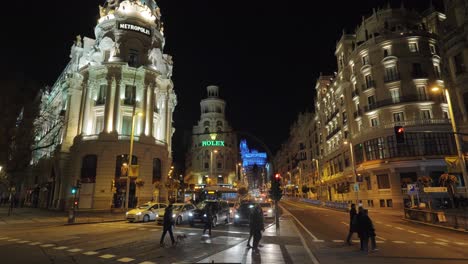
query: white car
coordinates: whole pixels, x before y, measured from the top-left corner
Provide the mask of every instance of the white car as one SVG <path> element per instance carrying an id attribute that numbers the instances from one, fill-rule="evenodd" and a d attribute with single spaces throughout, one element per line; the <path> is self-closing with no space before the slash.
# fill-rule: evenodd
<path id="1" fill-rule="evenodd" d="M 155 203 L 149 202 L 138 206 L 138 207 L 127 212 L 126 213 L 126 218 L 129 222 L 133 222 L 144 221 L 142 222 L 155 221 L 158 213 L 164 212 L 164 208 L 166 208 L 168 204 L 160 203 Z"/>
<path id="2" fill-rule="evenodd" d="M 196 206 L 190 203 L 174 203 L 173 206 L 173 217 L 175 224 L 179 225 L 180 224 L 189 220 L 189 217 L 193 212 L 196 208 Z M 159 224 L 163 224 L 164 216 L 165 212 L 164 211 L 160 213 L 159 213 L 157 217 L 157 223 Z"/>
<path id="3" fill-rule="evenodd" d="M 260 203 L 261 209 L 262 207 L 263 214 L 265 218 L 273 218 L 274 216 L 274 206 L 273 208 L 272 203 Z"/>

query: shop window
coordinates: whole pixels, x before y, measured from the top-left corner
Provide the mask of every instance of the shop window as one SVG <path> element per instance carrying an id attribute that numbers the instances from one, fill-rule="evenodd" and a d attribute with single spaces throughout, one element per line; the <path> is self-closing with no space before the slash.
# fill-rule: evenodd
<path id="1" fill-rule="evenodd" d="M 387 199 L 386 202 L 386 206 L 389 207 L 393 207 L 393 204 L 392 199 Z"/>
<path id="2" fill-rule="evenodd" d="M 381 175 L 377 175 L 377 180 L 379 190 L 380 189 L 390 189 L 390 182 L 388 174 L 379 174 Z"/>
<path id="3" fill-rule="evenodd" d="M 84 183 L 95 183 L 96 178 L 97 160 L 97 155 L 87 155 L 82 158 L 81 176 L 81 182 Z"/>
<path id="4" fill-rule="evenodd" d="M 380 207 L 385 207 L 385 200 L 384 199 L 380 199 L 379 201 L 380 203 Z"/>
<path id="5" fill-rule="evenodd" d="M 154 158 L 153 161 L 153 167 L 152 178 L 152 182 L 154 183 L 161 180 L 162 176 L 162 163 L 160 159 L 158 158 Z"/>

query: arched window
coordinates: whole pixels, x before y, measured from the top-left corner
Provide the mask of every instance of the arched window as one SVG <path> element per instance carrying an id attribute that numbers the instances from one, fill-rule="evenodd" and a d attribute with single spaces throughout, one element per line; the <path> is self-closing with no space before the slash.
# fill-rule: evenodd
<path id="1" fill-rule="evenodd" d="M 120 177 L 124 177 L 128 176 L 128 154 L 121 154 L 123 155 L 118 155 L 116 158 L 115 176 L 116 178 Z M 138 163 L 138 159 L 137 157 L 132 155 L 132 165 L 137 165 Z"/>
<path id="2" fill-rule="evenodd" d="M 153 161 L 153 171 L 152 182 L 155 183 L 156 181 L 160 181 L 162 176 L 162 164 L 160 159 L 158 158 L 154 158 Z"/>
<path id="3" fill-rule="evenodd" d="M 97 159 L 97 155 L 87 155 L 82 158 L 81 176 L 81 182 L 84 183 L 95 183 L 96 177 Z"/>
<path id="4" fill-rule="evenodd" d="M 222 127 L 223 125 L 222 121 L 217 121 L 217 125 L 218 127 Z"/>
<path id="5" fill-rule="evenodd" d="M 205 121 L 204 124 L 205 127 L 209 127 L 210 126 L 210 122 L 209 121 Z"/>

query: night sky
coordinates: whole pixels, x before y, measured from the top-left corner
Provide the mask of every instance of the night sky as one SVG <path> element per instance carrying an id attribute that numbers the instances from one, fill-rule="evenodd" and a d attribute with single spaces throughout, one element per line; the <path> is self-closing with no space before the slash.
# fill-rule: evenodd
<path id="1" fill-rule="evenodd" d="M 387 0 L 323 1 L 285 1 L 259 0 L 237 1 L 209 0 L 158 0 L 165 25 L 166 46 L 164 51 L 174 57 L 174 80 L 178 103 L 174 115 L 175 135 L 173 139 L 175 162 L 184 162 L 184 134 L 188 135 L 200 116 L 200 100 L 206 97 L 206 86 L 213 84 L 220 86 L 221 96 L 227 103 L 227 119 L 235 130 L 248 131 L 264 141 L 274 153 L 289 136 L 289 128 L 300 112 L 313 110 L 314 86 L 320 73 L 329 74 L 336 70 L 334 50 L 343 28 L 352 33 L 364 15 L 369 16 L 374 8 L 386 6 Z M 16 76 L 35 81 L 41 86 L 52 85 L 68 62 L 70 50 L 76 35 L 94 38 L 93 30 L 98 17 L 98 4 L 104 4 L 104 0 L 87 0 L 65 1 L 50 0 L 46 1 L 8 1 L 3 4 L 2 20 L 10 22 L 2 26 L 3 35 L 0 46 L 4 52 L 1 67 L 2 72 L 9 74 L 1 79 Z M 404 1 L 406 7 L 425 9 L 429 6 L 429 0 Z M 442 11 L 441 1 L 433 0 L 437 8 Z M 400 1 L 390 1 L 393 7 L 400 7 Z"/>

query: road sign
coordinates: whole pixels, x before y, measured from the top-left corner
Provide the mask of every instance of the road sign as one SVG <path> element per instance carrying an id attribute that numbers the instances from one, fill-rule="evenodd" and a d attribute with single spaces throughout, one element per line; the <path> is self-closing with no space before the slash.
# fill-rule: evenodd
<path id="1" fill-rule="evenodd" d="M 353 188 L 354 192 L 359 192 L 359 183 L 354 183 Z"/>
<path id="2" fill-rule="evenodd" d="M 416 184 L 407 184 L 407 194 L 410 195 L 416 195 L 418 193 L 418 189 Z"/>
<path id="3" fill-rule="evenodd" d="M 424 192 L 447 192 L 447 187 L 424 187 Z"/>

